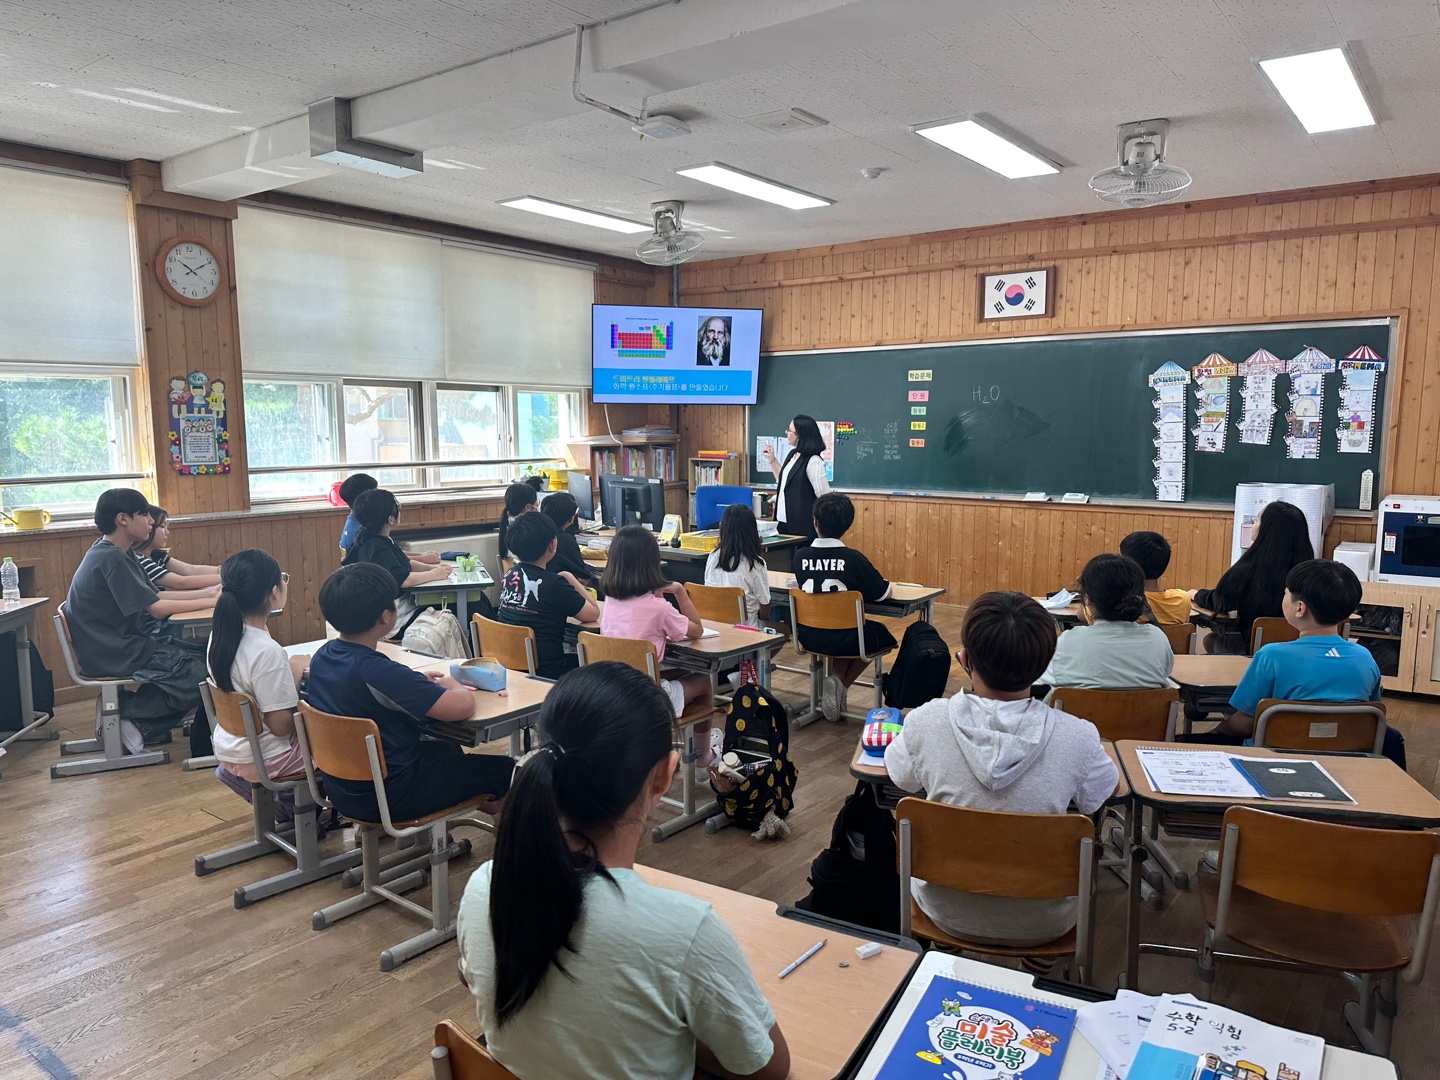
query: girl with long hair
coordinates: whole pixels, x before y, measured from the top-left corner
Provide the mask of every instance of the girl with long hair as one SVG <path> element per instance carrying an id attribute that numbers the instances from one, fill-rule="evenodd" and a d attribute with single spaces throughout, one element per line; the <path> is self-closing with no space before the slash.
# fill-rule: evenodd
<path id="1" fill-rule="evenodd" d="M 349 549 L 341 565 L 365 562 L 377 564 L 390 572 L 395 581 L 397 596 L 397 634 L 403 633 L 415 611 L 414 602 L 405 590 L 429 582 L 447 579 L 452 571 L 451 565 L 443 562 L 433 565 L 414 558 L 402 549 L 390 535 L 400 516 L 400 504 L 395 495 L 386 489 L 374 489 L 365 492 L 357 498 L 352 510 L 361 527 L 359 535 Z"/>
<path id="2" fill-rule="evenodd" d="M 1299 508 L 1287 502 L 1277 501 L 1266 505 L 1257 521 L 1250 546 L 1222 576 L 1214 588 L 1191 591 L 1197 606 L 1219 613 L 1235 611 L 1238 615 L 1236 632 L 1212 635 L 1206 639 L 1207 651 L 1240 654 L 1247 652 L 1253 620 L 1260 617 L 1281 617 L 1286 578 L 1293 567 L 1315 557 L 1306 518 Z"/>
<path id="3" fill-rule="evenodd" d="M 666 697 L 643 672 L 606 661 L 563 675 L 546 698 L 538 722 L 540 746 L 517 770 L 497 830 L 494 859 L 472 874 L 460 905 L 457 930 L 464 976 L 474 996 L 490 1052 L 518 1077 L 569 1080 L 623 1076 L 633 1080 L 690 1080 L 697 1065 L 715 1077 L 779 1080 L 789 1072 L 789 1050 L 733 936 L 708 904 L 686 894 L 649 885 L 633 868 L 649 814 L 669 787 L 678 764 L 672 711 Z"/>
<path id="4" fill-rule="evenodd" d="M 719 547 L 708 556 L 704 579 L 706 585 L 738 587 L 744 591 L 745 614 L 744 623 L 757 626 L 760 609 L 770 602 L 769 581 L 756 521 L 751 507 L 735 502 L 725 508 L 719 526 Z"/>
<path id="5" fill-rule="evenodd" d="M 1145 573 L 1135 560 L 1116 554 L 1101 554 L 1089 560 L 1079 577 L 1081 602 L 1091 624 L 1073 627 L 1059 637 L 1053 658 L 1040 680 L 1041 685 L 1090 689 L 1143 689 L 1167 686 L 1175 657 L 1164 632 L 1152 622 L 1137 622 L 1149 611 L 1144 591 Z"/>
<path id="6" fill-rule="evenodd" d="M 830 490 L 823 459 L 824 442 L 816 421 L 808 415 L 796 414 L 786 432 L 786 438 L 792 448 L 782 463 L 766 446 L 765 459 L 777 481 L 775 512 L 780 534 L 814 537 L 813 506 L 816 499 Z"/>
<path id="7" fill-rule="evenodd" d="M 507 544 L 507 531 L 513 519 L 529 511 L 538 509 L 539 505 L 538 493 L 534 487 L 524 482 L 513 482 L 506 488 L 502 512 L 497 525 L 499 553 L 501 558 L 511 557 Z"/>
<path id="8" fill-rule="evenodd" d="M 157 589 L 174 590 L 191 590 L 211 588 L 220 584 L 219 567 L 206 564 L 189 564 L 173 557 L 169 549 L 168 510 L 152 504 L 149 508 L 152 523 L 150 535 L 146 541 L 132 549 L 132 554 L 136 557 L 149 580 Z"/>

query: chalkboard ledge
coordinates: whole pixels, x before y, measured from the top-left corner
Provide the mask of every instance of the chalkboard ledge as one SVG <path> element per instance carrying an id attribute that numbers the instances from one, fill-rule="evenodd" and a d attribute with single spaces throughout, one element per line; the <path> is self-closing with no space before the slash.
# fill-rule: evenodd
<path id="1" fill-rule="evenodd" d="M 1153 512 L 1206 515 L 1221 513 L 1229 515 L 1234 513 L 1233 503 L 1187 501 L 1179 503 L 1132 499 L 1092 497 L 1087 503 L 1061 503 L 1059 494 L 1053 494 L 1047 502 L 1026 501 L 1023 494 L 968 493 L 951 491 L 937 492 L 914 490 L 875 489 L 834 486 L 833 490 L 856 496 L 898 498 L 1014 504 L 1070 511 L 1084 511 L 1095 507 L 1110 508 L 1141 509 Z M 1356 520 L 1376 520 L 1376 511 L 1336 508 L 1335 517 Z"/>

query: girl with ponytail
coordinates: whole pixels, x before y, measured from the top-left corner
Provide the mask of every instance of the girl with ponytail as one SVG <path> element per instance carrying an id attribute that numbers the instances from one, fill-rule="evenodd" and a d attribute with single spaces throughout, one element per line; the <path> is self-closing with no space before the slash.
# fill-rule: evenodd
<path id="1" fill-rule="evenodd" d="M 542 746 L 517 769 L 498 828 L 494 859 L 473 873 L 459 908 L 458 933 L 463 967 L 491 1053 L 518 1077 L 561 1080 L 624 1076 L 632 1080 L 690 1080 L 697 1065 L 716 1077 L 780 1080 L 789 1072 L 789 1053 L 773 1014 L 730 933 L 708 904 L 689 895 L 649 885 L 633 868 L 647 816 L 670 785 L 677 767 L 673 710 L 667 697 L 647 676 L 625 665 L 605 661 L 564 674 L 547 696 L 537 724 Z"/>
<path id="2" fill-rule="evenodd" d="M 1080 573 L 1079 588 L 1083 610 L 1091 625 L 1076 626 L 1060 635 L 1052 661 L 1040 680 L 1042 685 L 1091 689 L 1140 689 L 1167 686 L 1175 658 L 1164 632 L 1156 625 L 1144 595 L 1145 573 L 1135 560 L 1116 554 L 1102 554 L 1091 559 Z"/>
<path id="3" fill-rule="evenodd" d="M 526 512 L 539 509 L 539 498 L 537 490 L 529 484 L 522 482 L 514 482 L 507 487 L 504 497 L 504 505 L 497 527 L 497 535 L 499 554 L 501 558 L 513 557 L 507 546 L 507 535 L 509 527 L 513 520 Z"/>
<path id="4" fill-rule="evenodd" d="M 254 548 L 231 555 L 220 567 L 221 590 L 215 608 L 207 656 L 210 679 L 223 691 L 245 694 L 254 704 L 257 721 L 261 724 L 260 743 L 267 770 L 272 777 L 295 774 L 304 768 L 294 725 L 294 711 L 298 703 L 298 687 L 306 658 L 289 659 L 284 649 L 270 637 L 267 624 L 271 612 L 285 608 L 289 579 L 269 553 Z M 259 773 L 247 738 L 234 736 L 217 726 L 213 733 L 214 754 L 220 762 L 215 776 L 249 801 L 252 783 L 259 782 Z M 293 819 L 293 797 L 288 793 L 276 794 L 276 821 Z"/>

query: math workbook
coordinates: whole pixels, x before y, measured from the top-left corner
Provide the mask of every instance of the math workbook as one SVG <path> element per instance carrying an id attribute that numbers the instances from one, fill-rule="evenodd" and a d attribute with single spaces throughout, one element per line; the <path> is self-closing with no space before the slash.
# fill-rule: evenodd
<path id="1" fill-rule="evenodd" d="M 1325 1044 L 1321 1038 L 1264 1023 L 1241 1013 L 1204 1002 L 1164 995 L 1160 999 L 1126 1080 L 1319 1080 Z"/>
<path id="2" fill-rule="evenodd" d="M 1025 1080 L 1055 1080 L 1059 1075 L 1071 1040 L 1076 1016 L 1075 1010 L 938 975 L 934 975 L 877 1076 L 884 1080 L 976 1080 L 1023 1076 Z"/>

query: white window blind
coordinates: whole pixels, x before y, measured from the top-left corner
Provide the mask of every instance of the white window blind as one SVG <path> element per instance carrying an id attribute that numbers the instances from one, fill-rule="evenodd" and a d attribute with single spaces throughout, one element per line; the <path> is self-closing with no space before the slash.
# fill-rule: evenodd
<path id="1" fill-rule="evenodd" d="M 443 292 L 440 242 L 428 238 L 243 206 L 234 225 L 237 290 L 243 369 L 248 373 L 329 375 L 410 379 L 445 378 Z"/>
<path id="2" fill-rule="evenodd" d="M 590 314 L 594 296 L 594 268 L 503 254 L 454 244 L 444 244 L 446 378 L 455 381 L 513 383 L 565 387 L 590 386 Z"/>
<path id="3" fill-rule="evenodd" d="M 127 191 L 123 185 L 0 167 L 0 304 L 0 360 L 115 366 L 138 366 L 137 295 Z"/>

